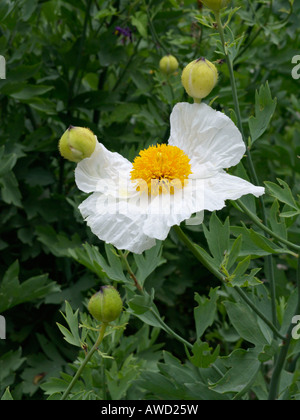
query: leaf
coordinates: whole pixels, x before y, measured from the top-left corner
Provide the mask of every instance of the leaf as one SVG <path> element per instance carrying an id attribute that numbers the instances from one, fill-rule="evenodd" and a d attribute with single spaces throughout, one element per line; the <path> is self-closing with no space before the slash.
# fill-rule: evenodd
<path id="1" fill-rule="evenodd" d="M 229 301 L 225 301 L 224 304 L 226 308 L 229 318 L 233 326 L 242 338 L 247 341 L 255 345 L 259 346 L 263 346 L 267 344 L 270 344 L 265 336 L 262 331 L 258 322 L 257 317 L 252 311 L 240 303 L 234 303 Z"/>
<path id="2" fill-rule="evenodd" d="M 79 347 L 81 347 L 81 341 L 79 333 L 78 310 L 74 313 L 73 311 L 70 304 L 66 300 L 65 305 L 65 310 L 66 314 L 62 314 L 70 329 L 70 330 L 58 323 L 57 324 L 57 325 L 64 336 L 64 339 L 70 344 Z"/>
<path id="3" fill-rule="evenodd" d="M 209 344 L 198 339 L 194 345 L 193 346 L 192 350 L 193 356 L 190 356 L 189 359 L 196 367 L 205 369 L 210 367 L 217 359 L 219 355 L 220 351 L 220 347 L 219 344 L 213 352 L 212 353 L 212 349 L 209 345 Z"/>
<path id="4" fill-rule="evenodd" d="M 14 98 L 15 99 L 22 101 L 27 101 L 30 99 L 35 98 L 49 92 L 50 90 L 54 89 L 54 86 L 46 86 L 38 85 L 40 86 L 30 85 L 26 85 L 21 91 L 14 93 L 13 92 L 10 96 Z"/>
<path id="5" fill-rule="evenodd" d="M 69 255 L 73 257 L 77 261 L 81 264 L 85 266 L 98 275 L 102 279 L 108 278 L 112 280 L 124 283 L 128 283 L 129 282 L 123 271 L 122 263 L 120 257 L 116 253 L 115 248 L 111 245 L 105 243 L 105 248 L 108 261 L 103 257 L 96 246 L 92 246 L 88 244 L 84 244 L 81 248 L 69 249 Z"/>
<path id="6" fill-rule="evenodd" d="M 41 275 L 30 278 L 20 284 L 18 277 L 19 271 L 19 264 L 16 260 L 7 270 L 0 285 L 0 313 L 1 313 L 18 305 L 27 302 L 33 302 L 37 300 L 45 298 L 49 294 L 59 292 L 60 288 L 56 283 L 48 280 L 48 275 L 46 274 Z"/>
<path id="7" fill-rule="evenodd" d="M 162 259 L 162 241 L 157 241 L 156 245 L 149 250 L 146 251 L 142 254 L 133 254 L 138 270 L 137 271 L 136 276 L 139 283 L 142 286 L 151 273 L 159 266 L 167 260 Z"/>
<path id="8" fill-rule="evenodd" d="M 147 38 L 147 21 L 148 21 L 146 13 L 143 12 L 143 11 L 139 11 L 134 14 L 136 15 L 131 16 L 131 21 L 132 25 L 136 27 L 138 31 L 143 38 Z"/>
<path id="9" fill-rule="evenodd" d="M 240 234 L 234 242 L 232 246 L 226 262 L 226 269 L 229 270 L 231 268 L 238 258 L 239 257 L 242 244 L 243 240 L 243 236 L 241 235 Z"/>
<path id="10" fill-rule="evenodd" d="M 201 338 L 206 329 L 213 324 L 216 315 L 217 309 L 218 291 L 219 287 L 214 289 L 210 289 L 209 295 L 209 299 L 199 296 L 196 292 L 195 299 L 199 304 L 194 310 L 194 314 L 196 329 L 197 338 Z"/>
<path id="11" fill-rule="evenodd" d="M 268 83 L 264 84 L 266 85 L 261 85 L 259 91 L 256 91 L 255 104 L 255 117 L 253 116 L 249 118 L 249 125 L 252 143 L 253 143 L 262 136 L 268 127 L 270 121 L 275 111 L 277 103 L 277 99 L 272 99 L 270 88 Z"/>
<path id="12" fill-rule="evenodd" d="M 13 400 L 13 398 L 10 392 L 10 391 L 9 387 L 7 387 L 4 394 L 3 395 L 1 399 L 2 401 L 6 401 Z"/>
<path id="13" fill-rule="evenodd" d="M 229 251 L 229 240 L 230 232 L 229 217 L 223 224 L 217 216 L 215 212 L 213 212 L 210 218 L 209 226 L 209 230 L 203 225 L 204 234 L 208 243 L 209 249 L 214 259 L 216 264 L 220 265 L 224 258 L 225 253 Z"/>
<path id="14" fill-rule="evenodd" d="M 268 193 L 280 201 L 286 204 L 296 210 L 296 214 L 300 214 L 300 206 L 295 200 L 289 186 L 288 187 L 287 183 L 280 179 L 277 179 L 277 180 L 281 186 L 278 185 L 272 182 L 265 182 L 266 188 L 267 186 Z"/>
<path id="15" fill-rule="evenodd" d="M 4 175 L 0 178 L 0 182 L 2 199 L 5 203 L 14 205 L 17 207 L 22 207 L 21 200 L 22 196 L 18 186 L 18 182 L 13 172 L 9 171 Z"/>
<path id="16" fill-rule="evenodd" d="M 241 397 L 245 392 L 247 392 L 251 385 L 254 381 L 259 371 L 261 365 L 258 359 L 258 354 L 256 349 L 245 350 L 239 349 L 234 351 L 227 357 L 221 359 L 225 367 L 228 369 L 223 378 L 211 386 L 211 389 L 221 394 L 232 393 L 236 393 L 236 399 Z"/>

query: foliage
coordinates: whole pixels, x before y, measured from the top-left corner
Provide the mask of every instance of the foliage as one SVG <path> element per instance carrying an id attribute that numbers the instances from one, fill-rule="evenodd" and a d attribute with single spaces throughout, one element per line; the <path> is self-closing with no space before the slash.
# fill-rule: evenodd
<path id="1" fill-rule="evenodd" d="M 233 203 L 217 213 L 206 214 L 202 226 L 184 226 L 185 233 L 197 244 L 198 251 L 211 267 L 227 280 L 223 283 L 198 261 L 172 231 L 167 240 L 140 256 L 126 254 L 124 260 L 112 246 L 100 242 L 84 224 L 77 206 L 86 196 L 77 190 L 74 181 L 74 164 L 60 158 L 57 147 L 58 140 L 69 125 L 90 127 L 107 148 L 133 160 L 142 147 L 168 140 L 170 111 L 177 102 L 189 100 L 180 82 L 182 67 L 202 55 L 217 65 L 220 76 L 218 84 L 207 101 L 237 122 L 229 75 L 212 14 L 197 1 L 59 0 L 2 0 L 0 7 L 0 54 L 7 59 L 7 78 L 0 81 L 0 251 L 0 314 L 6 316 L 7 340 L 0 340 L 0 395 L 1 399 L 59 399 L 88 351 L 96 340 L 98 326 L 87 313 L 87 300 L 103 284 L 114 284 L 123 296 L 124 312 L 118 321 L 109 326 L 100 349 L 95 354 L 72 391 L 71 399 L 151 399 L 194 400 L 267 399 L 274 355 L 278 356 L 282 341 L 253 309 L 257 308 L 268 320 L 272 319 L 272 288 L 269 280 L 273 273 L 276 286 L 276 311 L 280 335 L 285 335 L 297 306 L 296 276 L 297 252 L 286 243 L 299 244 L 300 226 L 299 180 L 300 176 L 300 101 L 296 94 L 300 82 L 292 78 L 292 57 L 298 54 L 300 5 L 289 1 L 232 1 L 232 12 L 224 11 L 226 46 L 234 68 L 243 124 L 260 184 L 266 187 L 267 226 L 285 242 L 268 235 Z M 300 400 L 299 358 L 300 342 L 292 339 L 277 398 Z M 168 76 L 159 71 L 159 58 L 168 53 L 174 55 L 181 65 L 177 73 Z M 240 201 L 261 221 L 261 203 L 249 195 Z M 231 172 L 246 179 L 250 163 L 245 160 Z M 133 277 L 145 288 L 142 295 L 135 289 Z M 240 289 L 253 306 L 245 305 Z M 127 37 L 118 28 L 130 28 Z"/>

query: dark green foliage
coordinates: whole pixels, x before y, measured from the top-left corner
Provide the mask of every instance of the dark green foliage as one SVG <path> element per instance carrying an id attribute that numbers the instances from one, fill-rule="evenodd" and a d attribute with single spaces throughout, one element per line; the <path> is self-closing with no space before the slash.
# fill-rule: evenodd
<path id="1" fill-rule="evenodd" d="M 228 71 L 220 52 L 220 44 L 207 9 L 198 7 L 198 1 L 56 0 L 0 0 L 0 54 L 6 58 L 6 80 L 0 80 L 0 311 L 7 321 L 7 340 L 0 340 L 0 399 L 59 399 L 89 347 L 95 342 L 97 325 L 88 315 L 86 306 L 89 297 L 104 284 L 115 284 L 123 297 L 125 311 L 118 322 L 111 326 L 100 350 L 92 360 L 73 390 L 72 399 L 85 399 L 267 399 L 269 362 L 278 350 L 281 342 L 248 306 L 243 305 L 235 289 L 241 286 L 260 311 L 271 319 L 268 269 L 264 257 L 272 254 L 276 283 L 278 319 L 284 335 L 296 307 L 295 280 L 296 254 L 285 245 L 268 238 L 230 203 L 220 212 L 205 215 L 204 225 L 183 227 L 198 245 L 205 258 L 226 277 L 227 285 L 223 285 L 192 256 L 172 230 L 167 240 L 141 256 L 127 256 L 138 282 L 145 287 L 145 296 L 139 296 L 120 256 L 112 246 L 103 244 L 89 231 L 77 208 L 86 195 L 76 189 L 74 178 L 75 164 L 63 160 L 58 154 L 58 140 L 69 125 L 89 127 L 107 148 L 133 160 L 142 147 L 169 140 L 169 114 L 176 102 L 189 101 L 180 82 L 181 71 L 190 61 L 202 56 L 216 63 L 221 78 L 206 103 L 214 99 L 213 107 L 224 112 L 236 121 Z M 243 121 L 260 184 L 265 185 L 268 225 L 278 235 L 299 245 L 300 116 L 299 81 L 292 78 L 292 57 L 298 54 L 300 2 L 274 1 L 236 0 L 231 5 L 239 7 L 232 16 L 227 34 L 231 58 L 235 57 L 234 67 Z M 280 391 L 281 398 L 300 400 L 299 361 L 300 341 L 293 340 Z M 166 52 L 176 56 L 180 64 L 178 72 L 168 77 L 160 73 L 158 62 Z M 261 218 L 261 206 L 251 197 L 243 197 L 243 203 Z M 239 166 L 231 172 L 246 179 L 245 169 Z M 124 37 L 116 27 L 130 28 L 131 37 Z M 176 340 L 170 329 L 184 340 Z"/>

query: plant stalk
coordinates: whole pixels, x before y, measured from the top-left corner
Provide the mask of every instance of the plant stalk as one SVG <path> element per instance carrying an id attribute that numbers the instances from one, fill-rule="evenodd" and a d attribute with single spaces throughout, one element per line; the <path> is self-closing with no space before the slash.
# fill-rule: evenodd
<path id="1" fill-rule="evenodd" d="M 62 400 L 66 400 L 68 396 L 80 377 L 82 373 L 88 362 L 89 362 L 93 355 L 100 345 L 104 337 L 105 332 L 107 327 L 107 323 L 102 323 L 98 338 L 91 350 L 89 352 L 73 378 L 68 387 L 64 393 L 61 399 Z"/>

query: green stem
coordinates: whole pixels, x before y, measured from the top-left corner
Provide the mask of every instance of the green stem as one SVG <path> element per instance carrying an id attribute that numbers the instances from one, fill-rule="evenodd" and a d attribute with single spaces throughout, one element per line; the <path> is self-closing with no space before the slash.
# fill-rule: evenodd
<path id="1" fill-rule="evenodd" d="M 217 278 L 226 285 L 226 280 L 222 273 L 213 266 L 210 262 L 206 260 L 203 256 L 198 250 L 195 245 L 185 234 L 179 226 L 173 226 L 176 233 L 181 240 L 199 261 Z M 256 306 L 248 297 L 244 291 L 238 287 L 236 287 L 235 290 L 248 306 L 266 323 L 276 336 L 282 339 L 286 339 L 280 333 L 275 326 Z"/>
<path id="2" fill-rule="evenodd" d="M 143 292 L 143 288 L 142 287 L 139 283 L 136 277 L 131 268 L 126 255 L 120 250 L 118 250 L 118 252 L 122 260 L 123 261 L 127 271 L 128 271 L 128 273 L 134 282 L 137 289 L 141 292 Z"/>
<path id="3" fill-rule="evenodd" d="M 274 232 L 263 223 L 260 220 L 254 213 L 252 213 L 239 199 L 234 202 L 238 204 L 238 205 L 242 211 L 244 213 L 260 228 L 267 233 L 272 237 L 278 242 L 280 242 L 286 245 L 290 248 L 294 250 L 299 253 L 300 249 L 300 246 L 293 243 L 283 238 L 279 235 Z"/>
<path id="4" fill-rule="evenodd" d="M 156 312 L 151 308 L 150 309 L 151 313 L 153 314 L 162 327 L 168 334 L 172 336 L 179 341 L 191 349 L 193 348 L 193 345 L 180 336 L 175 332 L 166 324 L 164 322 Z"/>
<path id="5" fill-rule="evenodd" d="M 187 341 L 182 337 L 180 336 L 174 331 L 166 324 L 165 323 L 157 312 L 150 307 L 150 311 L 166 332 L 185 345 L 190 348 L 193 348 L 192 344 Z M 121 257 L 130 276 L 134 281 L 137 288 L 140 292 L 140 293 L 144 295 L 144 291 L 142 287 L 139 284 L 133 272 L 127 259 L 127 257 L 123 252 L 119 250 L 118 252 Z"/>
<path id="6" fill-rule="evenodd" d="M 259 185 L 259 181 L 256 173 L 249 147 L 248 147 L 246 138 L 244 132 L 240 108 L 239 103 L 235 78 L 233 66 L 233 63 L 227 51 L 224 32 L 224 28 L 221 19 L 220 12 L 215 12 L 215 16 L 220 36 L 224 54 L 226 59 L 227 66 L 229 70 L 230 79 L 232 91 L 235 110 L 237 118 L 238 127 L 240 131 L 245 144 L 247 148 L 247 155 L 246 153 L 251 179 L 255 185 Z M 270 288 L 272 311 L 272 317 L 273 323 L 276 327 L 278 324 L 276 306 L 276 292 L 275 279 L 273 267 L 273 259 L 272 255 L 268 255 L 266 258 Z M 267 219 L 266 212 L 263 198 L 262 196 L 259 198 L 264 222 L 266 225 Z"/>
<path id="7" fill-rule="evenodd" d="M 83 362 L 76 373 L 62 397 L 61 400 L 66 400 L 69 394 L 73 388 L 80 377 L 84 369 L 91 358 L 100 345 L 102 341 L 103 340 L 107 325 L 106 323 L 103 323 L 100 330 L 98 338 L 94 345 L 90 351 L 87 355 Z"/>
<path id="8" fill-rule="evenodd" d="M 292 331 L 295 325 L 291 324 L 288 330 L 287 336 L 284 342 L 276 362 L 271 381 L 270 385 L 269 394 L 269 400 L 275 400 L 277 399 L 280 382 L 281 374 L 286 362 L 287 357 L 289 348 L 292 338 Z M 300 315 L 300 257 L 298 258 L 297 279 L 298 301 L 296 310 L 295 315 Z"/>

